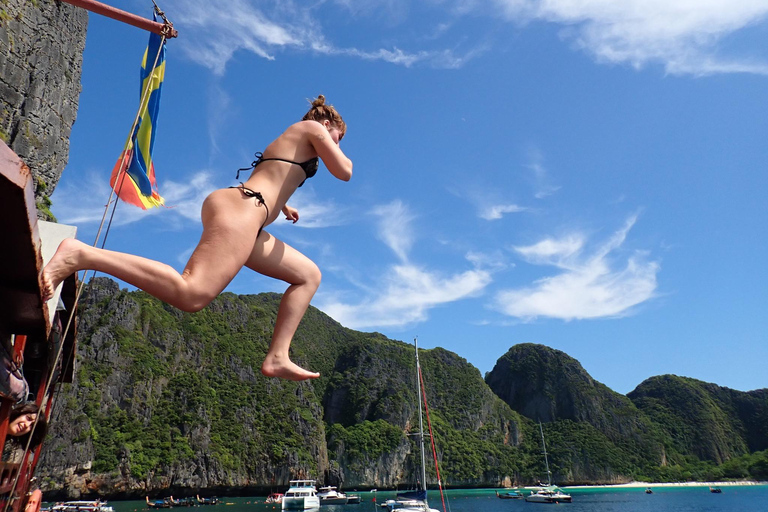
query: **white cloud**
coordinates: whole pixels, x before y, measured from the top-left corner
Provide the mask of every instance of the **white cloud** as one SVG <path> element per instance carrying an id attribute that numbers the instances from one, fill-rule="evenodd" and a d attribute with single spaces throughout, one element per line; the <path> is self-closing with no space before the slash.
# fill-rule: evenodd
<path id="1" fill-rule="evenodd" d="M 466 254 L 466 259 L 479 269 L 487 269 L 493 271 L 503 270 L 509 267 L 514 267 L 515 265 L 508 262 L 506 258 L 502 256 L 501 251 L 496 250 L 489 253 L 487 252 L 483 252 L 471 251 Z"/>
<path id="2" fill-rule="evenodd" d="M 514 250 L 531 263 L 538 264 L 549 264 L 557 266 L 561 268 L 571 268 L 569 261 L 580 252 L 584 244 L 583 236 L 577 234 L 573 234 L 559 239 L 547 238 L 533 245 L 524 247 L 514 247 Z"/>
<path id="3" fill-rule="evenodd" d="M 495 308 L 507 315 L 518 318 L 531 319 L 542 316 L 567 320 L 622 316 L 627 314 L 632 307 L 653 298 L 657 286 L 656 277 L 660 267 L 658 263 L 645 260 L 643 253 L 638 252 L 628 258 L 623 268 L 617 270 L 613 268 L 611 254 L 622 246 L 630 229 L 637 219 L 634 215 L 627 222 L 624 227 L 591 253 L 584 255 L 584 242 L 578 234 L 558 240 L 548 239 L 528 247 L 515 247 L 516 252 L 533 264 L 550 265 L 562 270 L 560 274 L 538 280 L 530 287 L 500 291 L 495 298 Z"/>
<path id="4" fill-rule="evenodd" d="M 397 256 L 403 262 L 408 261 L 408 253 L 413 243 L 412 222 L 413 216 L 405 205 L 400 200 L 396 200 L 388 204 L 374 207 L 371 213 L 379 218 L 377 237 L 385 243 Z"/>
<path id="5" fill-rule="evenodd" d="M 337 294 L 318 297 L 319 308 L 344 325 L 351 328 L 400 327 L 426 320 L 428 312 L 432 308 L 479 294 L 491 281 L 491 272 L 505 266 L 500 255 L 469 253 L 466 258 L 476 268 L 446 276 L 408 262 L 408 253 L 414 242 L 412 222 L 414 218 L 407 206 L 398 200 L 372 208 L 372 214 L 377 217 L 377 237 L 395 253 L 401 263 L 391 266 L 381 277 L 375 276 L 372 284 L 364 284 L 358 280 L 355 284 L 364 297 L 357 300 L 346 299 Z"/>
<path id="6" fill-rule="evenodd" d="M 322 200 L 318 200 L 312 188 L 305 186 L 301 190 L 297 190 L 289 200 L 288 204 L 299 211 L 299 220 L 295 225 L 296 227 L 309 228 L 321 228 L 345 225 L 348 221 L 347 209 L 338 205 L 331 199 L 327 198 Z M 291 224 L 283 220 L 285 216 L 279 216 L 271 226 L 279 226 L 283 224 Z"/>
<path id="7" fill-rule="evenodd" d="M 526 208 L 513 204 L 508 204 L 504 205 L 495 205 L 480 211 L 480 217 L 486 220 L 497 220 L 502 218 L 504 213 L 516 213 L 526 211 Z"/>
<path id="8" fill-rule="evenodd" d="M 431 308 L 478 294 L 491 282 L 491 274 L 483 270 L 470 270 L 450 276 L 442 277 L 411 264 L 393 265 L 373 296 L 354 303 L 338 301 L 334 298 L 325 299 L 318 307 L 339 322 L 349 328 L 358 329 L 362 328 L 404 326 L 427 319 L 427 313 Z"/>
<path id="9" fill-rule="evenodd" d="M 395 47 L 388 49 L 364 50 L 352 47 L 340 48 L 327 41 L 323 34 L 315 8 L 287 2 L 273 6 L 267 11 L 257 8 L 258 3 L 245 0 L 231 0 L 224 9 L 212 7 L 209 2 L 201 0 L 166 0 L 169 4 L 163 8 L 173 13 L 173 21 L 178 29 L 187 35 L 177 42 L 190 59 L 210 69 L 217 75 L 223 75 L 227 64 L 238 50 L 245 50 L 265 59 L 274 60 L 275 52 L 287 49 L 313 52 L 328 55 L 350 56 L 366 60 L 378 60 L 408 67 L 420 62 L 439 68 L 457 68 L 480 52 L 482 48 L 471 50 L 462 55 L 457 55 L 451 50 L 424 51 L 408 52 Z"/>
<path id="10" fill-rule="evenodd" d="M 722 57 L 717 55 L 717 43 L 730 34 L 749 26 L 764 21 L 768 11 L 768 3 L 763 0 L 568 0 L 493 0 L 511 21 L 542 20 L 561 24 L 569 28 L 563 34 L 581 47 L 592 53 L 601 61 L 612 63 L 628 63 L 639 68 L 649 63 L 661 63 L 670 74 L 688 73 L 696 75 L 731 72 L 743 72 L 768 74 L 768 63 L 747 57 Z"/>
<path id="11" fill-rule="evenodd" d="M 179 215 L 187 219 L 197 221 L 201 221 L 201 213 L 202 205 L 206 197 L 212 192 L 218 188 L 211 183 L 211 175 L 206 172 L 199 172 L 191 176 L 189 180 L 179 183 L 167 180 L 162 183 L 166 205 Z"/>
<path id="12" fill-rule="evenodd" d="M 211 158 L 215 157 L 220 151 L 219 142 L 223 129 L 228 122 L 228 117 L 232 111 L 231 106 L 231 98 L 221 86 L 217 83 L 213 83 L 209 88 L 207 109 L 208 117 L 208 124 L 207 129 L 209 142 L 211 147 Z"/>
<path id="13" fill-rule="evenodd" d="M 209 173 L 201 172 L 191 176 L 188 182 L 180 183 L 165 181 L 160 184 L 160 193 L 165 199 L 166 208 L 156 208 L 145 210 L 120 202 L 117 206 L 112 225 L 119 226 L 131 224 L 162 214 L 165 219 L 179 220 L 179 217 L 189 220 L 199 221 L 202 203 L 206 196 L 216 188 L 211 184 Z M 54 206 L 54 213 L 61 223 L 79 225 L 100 223 L 104 215 L 105 205 L 109 198 L 111 190 L 107 176 L 100 174 L 92 173 L 77 185 L 64 184 L 58 187 L 53 198 Z"/>

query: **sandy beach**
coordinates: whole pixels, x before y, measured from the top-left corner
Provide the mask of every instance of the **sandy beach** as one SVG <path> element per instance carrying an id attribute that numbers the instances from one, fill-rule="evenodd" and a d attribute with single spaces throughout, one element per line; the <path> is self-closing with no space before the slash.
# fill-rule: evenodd
<path id="1" fill-rule="evenodd" d="M 562 486 L 563 489 L 582 489 L 605 488 L 625 488 L 670 487 L 716 487 L 739 486 L 764 485 L 768 484 L 768 482 L 746 481 L 729 481 L 725 482 L 674 482 L 660 483 L 638 482 L 631 482 L 623 484 L 599 485 L 573 486 Z"/>

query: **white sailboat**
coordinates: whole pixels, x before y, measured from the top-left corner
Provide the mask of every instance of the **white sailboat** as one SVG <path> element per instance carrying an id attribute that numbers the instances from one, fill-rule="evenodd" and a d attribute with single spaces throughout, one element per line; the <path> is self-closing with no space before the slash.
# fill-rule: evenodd
<path id="1" fill-rule="evenodd" d="M 542 444 L 547 476 L 547 485 L 543 486 L 525 487 L 525 489 L 530 489 L 531 493 L 525 497 L 525 502 L 542 503 L 568 503 L 572 502 L 572 497 L 564 493 L 556 486 L 552 485 L 551 478 L 551 472 L 548 463 L 548 456 L 545 443 L 542 424 L 539 422 Z"/>
<path id="2" fill-rule="evenodd" d="M 421 375 L 418 351 L 417 340 L 414 338 L 414 344 L 416 355 L 417 387 L 419 418 L 419 431 L 417 435 L 420 449 L 421 465 L 421 488 L 417 490 L 397 494 L 397 498 L 393 500 L 387 500 L 384 504 L 389 511 L 406 512 L 441 512 L 437 509 L 430 508 L 427 499 L 426 476 L 426 462 L 424 444 L 423 415 L 422 406 L 422 396 L 420 383 Z"/>

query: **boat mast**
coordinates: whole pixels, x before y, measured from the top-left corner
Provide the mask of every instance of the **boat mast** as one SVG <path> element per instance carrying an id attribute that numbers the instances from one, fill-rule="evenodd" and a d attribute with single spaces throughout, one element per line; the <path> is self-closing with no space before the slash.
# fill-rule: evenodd
<path id="1" fill-rule="evenodd" d="M 423 424 L 422 415 L 422 399 L 420 381 L 420 367 L 417 342 L 416 336 L 414 339 L 414 343 L 416 354 L 416 368 L 417 388 L 419 411 L 419 441 L 421 458 L 422 488 L 426 493 L 427 488 L 426 483 L 426 466 L 424 444 Z"/>
<path id="2" fill-rule="evenodd" d="M 539 421 L 539 424 L 542 442 L 543 452 L 545 458 L 545 462 L 547 477 L 547 485 L 550 486 L 552 485 L 551 480 L 551 474 L 548 463 L 548 458 L 547 454 L 545 441 L 541 421 Z"/>

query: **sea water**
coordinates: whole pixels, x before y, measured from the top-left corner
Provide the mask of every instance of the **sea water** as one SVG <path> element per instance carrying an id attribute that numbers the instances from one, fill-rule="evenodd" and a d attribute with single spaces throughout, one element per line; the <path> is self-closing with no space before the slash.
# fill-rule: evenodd
<path id="1" fill-rule="evenodd" d="M 503 500 L 496 497 L 494 489 L 449 490 L 444 493 L 446 503 L 445 512 L 515 512 L 537 510 L 542 506 L 546 511 L 555 506 L 560 511 L 587 512 L 768 512 L 768 485 L 751 485 L 747 486 L 723 486 L 721 494 L 710 493 L 707 486 L 687 486 L 653 487 L 653 494 L 646 494 L 643 488 L 619 488 L 563 489 L 574 498 L 572 503 L 550 504 L 528 503 L 521 499 Z M 246 497 L 242 498 L 222 498 L 219 505 L 203 506 L 201 512 L 279 512 L 282 506 L 264 503 L 265 497 Z M 394 492 L 379 492 L 375 493 L 346 490 L 347 493 L 361 495 L 361 503 L 357 505 L 322 506 L 319 512 L 382 512 L 381 503 L 396 496 Z M 145 501 L 110 501 L 116 512 L 140 512 L 148 510 Z M 439 492 L 429 490 L 428 499 L 431 507 L 443 511 L 442 499 Z"/>

